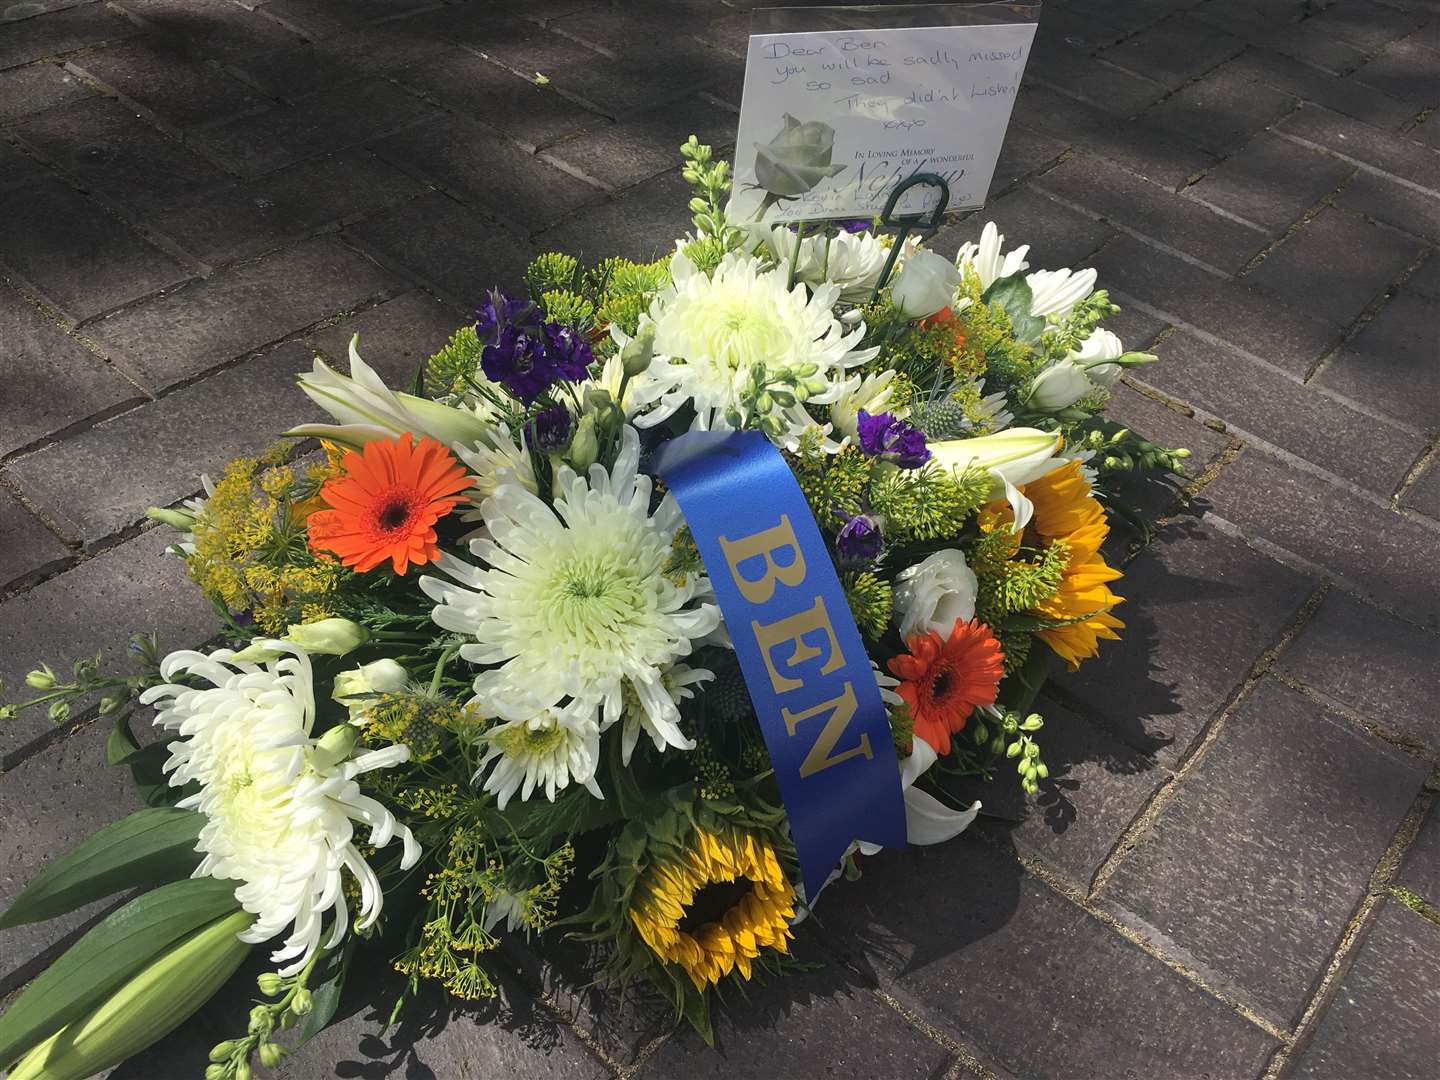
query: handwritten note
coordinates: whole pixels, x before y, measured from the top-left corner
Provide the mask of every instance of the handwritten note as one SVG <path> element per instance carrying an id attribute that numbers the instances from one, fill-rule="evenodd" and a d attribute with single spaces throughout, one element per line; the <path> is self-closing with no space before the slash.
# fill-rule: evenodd
<path id="1" fill-rule="evenodd" d="M 866 217 L 879 213 L 895 184 L 918 171 L 941 175 L 950 187 L 950 209 L 974 209 L 984 203 L 1035 32 L 1033 23 L 753 35 L 749 47 L 730 212 L 735 219 L 767 222 Z M 902 198 L 901 212 L 919 212 L 935 196 L 920 188 Z"/>

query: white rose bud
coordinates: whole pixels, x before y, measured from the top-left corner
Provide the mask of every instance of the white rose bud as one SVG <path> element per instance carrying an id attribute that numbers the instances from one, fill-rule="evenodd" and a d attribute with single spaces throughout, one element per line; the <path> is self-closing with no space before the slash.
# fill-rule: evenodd
<path id="1" fill-rule="evenodd" d="M 369 640 L 369 633 L 365 628 L 350 620 L 342 618 L 329 618 L 306 624 L 290 624 L 284 638 L 312 654 L 345 655 Z"/>
<path id="2" fill-rule="evenodd" d="M 913 319 L 926 318 L 953 304 L 963 276 L 954 264 L 933 252 L 922 250 L 907 258 L 891 287 L 891 299 L 896 308 L 907 317 Z"/>
<path id="3" fill-rule="evenodd" d="M 1054 412 L 1067 408 L 1087 395 L 1093 388 L 1083 368 L 1065 359 L 1041 372 L 1034 382 L 1028 400 L 1029 405 L 1042 412 Z"/>
<path id="4" fill-rule="evenodd" d="M 408 680 L 408 673 L 404 667 L 393 659 L 385 658 L 341 673 L 335 677 L 331 698 L 349 709 L 351 722 L 357 721 L 364 714 L 370 695 L 396 692 L 404 687 Z"/>

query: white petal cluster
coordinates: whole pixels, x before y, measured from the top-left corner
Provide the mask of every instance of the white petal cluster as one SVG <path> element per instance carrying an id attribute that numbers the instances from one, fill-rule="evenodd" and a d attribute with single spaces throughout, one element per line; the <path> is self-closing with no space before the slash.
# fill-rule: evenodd
<path id="1" fill-rule="evenodd" d="M 350 916 L 344 897 L 342 871 L 349 871 L 360 885 L 361 903 L 355 927 L 365 929 L 379 916 L 383 899 L 378 880 L 355 844 L 354 822 L 370 826 L 366 842 L 379 849 L 398 837 L 404 846 L 402 868 L 415 864 L 421 852 L 410 832 L 379 802 L 361 793 L 355 777 L 409 760 L 408 747 L 395 746 L 339 760 L 310 735 L 315 713 L 310 659 L 303 650 L 288 641 L 268 640 L 259 643 L 279 657 L 262 665 L 236 659 L 233 651 L 171 653 L 161 664 L 161 676 L 170 681 L 184 674 L 201 687 L 172 682 L 148 689 L 141 697 L 143 703 L 160 703 L 156 723 L 179 736 L 165 766 L 172 787 L 197 783 L 200 789 L 177 804 L 207 816 L 196 848 L 205 855 L 194 875 L 237 880 L 236 898 L 257 920 L 240 938 L 258 944 L 291 929 L 283 945 L 272 957 L 287 975 L 301 970 L 320 945 L 323 917 L 333 912 L 332 946 L 346 935 Z"/>
<path id="2" fill-rule="evenodd" d="M 1023 245 L 1002 255 L 1004 238 L 992 220 L 984 226 L 979 243 L 968 242 L 961 246 L 956 256 L 956 264 L 962 272 L 971 270 L 978 276 L 982 291 L 989 288 L 995 281 L 1008 277 L 1027 269 L 1029 265 L 1025 258 L 1029 250 L 1029 245 Z"/>
<path id="3" fill-rule="evenodd" d="M 422 576 L 420 586 L 437 604 L 431 616 L 440 627 L 475 638 L 461 648 L 461 657 L 488 668 L 476 675 L 476 707 L 534 734 L 536 739 L 507 734 L 521 728 L 491 729 L 489 767 L 506 777 L 486 783 L 494 792 L 544 790 L 548 798 L 570 781 L 591 782 L 599 733 L 628 716 L 625 760 L 643 729 L 659 747 L 693 748 L 679 728 L 678 701 L 689 683 L 709 675 L 679 665 L 699 641 L 718 630 L 721 618 L 706 577 L 695 573 L 675 581 L 664 573 L 682 517 L 671 495 L 650 514 L 651 480 L 638 472 L 639 438 L 628 426 L 613 468 L 593 465 L 583 477 L 562 466 L 556 473 L 553 508 L 517 483 L 505 482 L 480 507 L 486 534 L 469 542 L 479 566 L 444 553 L 435 565 L 446 577 Z"/>
<path id="4" fill-rule="evenodd" d="M 845 371 L 872 360 L 878 350 L 858 348 L 866 330 L 861 322 L 848 330 L 833 314 L 841 289 L 831 282 L 809 289 L 801 282 L 787 288 L 788 266 L 769 267 L 752 257 L 731 252 L 708 277 L 678 251 L 671 262 L 672 284 L 653 301 L 648 317 L 655 327 L 655 360 L 636 381 L 643 384 L 638 392 L 653 404 L 634 418 L 637 426 L 652 427 L 692 403 L 699 428 L 724 429 L 727 410 L 744 408 L 742 396 L 754 367 L 761 363 L 771 375 L 785 369 L 812 368 L 817 389 L 808 400 L 815 405 L 829 404 Z"/>
<path id="5" fill-rule="evenodd" d="M 932 631 L 947 639 L 957 621 L 968 622 L 974 617 L 978 583 L 976 575 L 969 567 L 962 551 L 955 549 L 943 549 L 929 555 L 921 562 L 908 567 L 897 576 L 894 595 L 896 612 L 900 617 L 901 638 Z"/>
<path id="6" fill-rule="evenodd" d="M 856 233 L 842 232 L 832 237 L 817 235 L 801 238 L 796 232 L 785 226 L 773 226 L 760 231 L 760 237 L 777 266 L 789 269 L 793 264 L 795 280 L 814 287 L 831 284 L 838 288 L 838 300 L 849 305 L 867 302 L 888 258 L 890 248 L 870 231 Z"/>
<path id="7" fill-rule="evenodd" d="M 1093 268 L 1077 271 L 1064 268 L 1056 270 L 1043 270 L 1027 275 L 1026 281 L 1032 292 L 1030 315 L 1038 317 L 1044 317 L 1053 323 L 1063 322 L 1070 314 L 1078 303 L 1092 294 L 1097 278 L 1097 271 Z"/>

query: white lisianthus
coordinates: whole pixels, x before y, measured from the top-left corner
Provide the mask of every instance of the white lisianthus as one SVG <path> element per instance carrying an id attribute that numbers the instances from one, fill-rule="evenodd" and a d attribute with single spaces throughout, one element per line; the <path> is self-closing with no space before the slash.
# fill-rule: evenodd
<path id="1" fill-rule="evenodd" d="M 1089 379 L 1102 388 L 1109 389 L 1119 380 L 1123 370 L 1121 365 L 1102 362 L 1116 359 L 1125 354 L 1120 338 L 1111 331 L 1098 327 L 1078 348 L 1067 355 L 1067 359 L 1083 368 Z"/>
<path id="2" fill-rule="evenodd" d="M 636 377 L 642 396 L 655 403 L 635 416 L 635 424 L 644 427 L 656 426 L 689 403 L 694 407 L 697 428 L 716 430 L 727 428 L 726 413 L 748 409 L 744 396 L 753 369 L 760 364 L 771 378 L 788 371 L 805 384 L 810 404 L 829 404 L 844 371 L 872 360 L 879 350 L 858 348 L 866 331 L 862 322 L 847 332 L 833 313 L 840 287 L 826 283 L 810 291 L 801 283 L 788 288 L 786 267 L 765 268 L 754 257 L 729 253 L 708 277 L 678 251 L 671 260 L 672 284 L 654 299 L 649 316 L 655 327 L 655 356 L 647 371 Z"/>
<path id="3" fill-rule="evenodd" d="M 1044 317 L 1053 322 L 1063 322 L 1078 303 L 1092 294 L 1097 278 L 1097 271 L 1091 268 L 1076 272 L 1067 268 L 1051 271 L 1043 270 L 1027 275 L 1026 281 L 1032 292 L 1030 315 L 1037 317 Z"/>
<path id="4" fill-rule="evenodd" d="M 1014 510 L 1014 531 L 1023 530 L 1033 513 L 1033 505 L 1018 488 L 1045 475 L 1064 462 L 1055 457 L 1063 441 L 1060 435 L 1032 428 L 1020 427 L 976 438 L 949 440 L 931 443 L 932 461 L 959 474 L 973 468 L 984 469 L 991 478 L 993 497 L 1003 493 Z"/>
<path id="5" fill-rule="evenodd" d="M 1001 253 L 1004 238 L 992 220 L 984 226 L 979 243 L 967 242 L 959 248 L 955 261 L 960 271 L 973 270 L 979 279 L 982 291 L 988 289 L 994 282 L 1009 277 L 1026 269 L 1029 265 L 1025 258 L 1030 245 L 1023 245 L 1003 255 Z"/>
<path id="6" fill-rule="evenodd" d="M 488 748 L 476 774 L 476 779 L 488 772 L 482 789 L 494 795 L 501 811 L 518 791 L 520 800 L 526 802 L 535 791 L 542 791 L 550 802 L 573 781 L 584 786 L 595 798 L 604 798 L 594 776 L 599 762 L 599 728 L 592 710 L 572 707 L 546 708 L 525 716 L 512 716 L 486 730 L 481 739 Z"/>
<path id="7" fill-rule="evenodd" d="M 307 653 L 343 656 L 364 644 L 370 637 L 369 630 L 349 619 L 332 617 L 305 624 L 292 624 L 288 626 L 284 639 L 297 645 Z"/>
<path id="8" fill-rule="evenodd" d="M 445 577 L 422 576 L 420 588 L 437 603 L 431 616 L 441 628 L 473 636 L 460 655 L 476 665 L 491 665 L 474 679 L 477 705 L 489 713 L 517 720 L 565 705 L 565 722 L 579 732 L 582 719 L 604 729 L 623 718 L 628 700 L 638 704 L 637 722 L 658 744 L 688 750 L 694 746 L 680 731 L 672 671 L 721 621 L 707 577 L 691 573 L 676 581 L 665 574 L 675 535 L 684 522 L 672 495 L 667 495 L 651 515 L 651 480 L 638 472 L 639 438 L 627 425 L 613 468 L 592 465 L 583 477 L 562 465 L 556 472 L 554 509 L 517 484 L 504 483 L 479 507 L 488 535 L 469 542 L 480 567 L 443 552 L 435 566 Z"/>
<path id="9" fill-rule="evenodd" d="M 946 549 L 932 553 L 919 563 L 906 568 L 897 576 L 894 593 L 894 606 L 900 617 L 900 634 L 906 641 L 912 635 L 932 631 L 947 639 L 956 622 L 968 622 L 974 617 L 978 582 L 975 573 L 969 568 L 963 553 L 957 549 Z"/>
<path id="10" fill-rule="evenodd" d="M 1042 412 L 1056 412 L 1068 408 L 1091 392 L 1094 388 L 1082 367 L 1068 360 L 1061 360 L 1042 370 L 1034 380 L 1027 401 L 1030 406 Z"/>
<path id="11" fill-rule="evenodd" d="M 373 696 L 399 691 L 408 683 L 409 675 L 405 668 L 393 659 L 384 658 L 338 674 L 334 680 L 331 698 L 348 709 L 351 723 L 360 723 Z"/>
<path id="12" fill-rule="evenodd" d="M 300 425 L 284 433 L 290 437 L 319 437 L 355 450 L 372 440 L 395 437 L 408 432 L 418 438 L 426 435 L 450 447 L 467 446 L 486 439 L 492 427 L 487 418 L 475 412 L 389 389 L 379 375 L 362 360 L 358 352 L 358 334 L 352 337 L 349 350 L 351 376 L 343 376 L 316 357 L 311 374 L 298 377 L 301 391 L 340 423 Z"/>
<path id="13" fill-rule="evenodd" d="M 334 740 L 311 739 L 315 710 L 310 659 L 303 649 L 289 642 L 267 639 L 258 643 L 281 656 L 263 666 L 236 659 L 231 650 L 174 652 L 161 663 L 161 676 L 169 681 L 184 673 L 204 687 L 167 683 L 145 690 L 140 701 L 159 704 L 155 723 L 180 735 L 165 766 L 171 787 L 199 784 L 199 791 L 176 804 L 203 813 L 207 819 L 196 846 L 205 855 L 193 875 L 237 880 L 236 900 L 257 918 L 240 939 L 259 944 L 291 928 L 284 945 L 271 956 L 285 976 L 300 971 L 320 946 L 323 915 L 334 912 L 329 948 L 341 942 L 350 924 L 341 873 L 347 870 L 358 884 L 362 897 L 355 928 L 366 929 L 379 916 L 383 899 L 378 880 L 355 843 L 354 822 L 370 826 L 367 843 L 379 849 L 399 837 L 404 847 L 401 868 L 410 868 L 421 855 L 413 836 L 381 803 L 361 793 L 355 777 L 409 760 L 408 747 L 394 746 L 349 757 L 353 736 L 337 756 Z"/>
<path id="14" fill-rule="evenodd" d="M 954 304 L 962 276 L 960 270 L 950 261 L 931 251 L 921 250 L 907 258 L 890 287 L 892 304 L 909 319 L 924 319 Z"/>

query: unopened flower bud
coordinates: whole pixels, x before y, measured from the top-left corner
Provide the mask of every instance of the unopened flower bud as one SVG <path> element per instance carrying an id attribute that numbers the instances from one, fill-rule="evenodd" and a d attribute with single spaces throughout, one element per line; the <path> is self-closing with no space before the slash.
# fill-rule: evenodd
<path id="1" fill-rule="evenodd" d="M 279 1065 L 284 1055 L 284 1049 L 277 1044 L 266 1042 L 259 1047 L 259 1057 L 261 1064 L 267 1068 L 274 1068 Z"/>
<path id="2" fill-rule="evenodd" d="M 599 450 L 595 418 L 594 414 L 586 414 L 579 419 L 569 448 L 568 459 L 576 470 L 584 471 L 597 460 Z"/>
<path id="3" fill-rule="evenodd" d="M 648 322 L 640 327 L 637 333 L 621 350 L 621 359 L 625 375 L 633 377 L 643 372 L 650 366 L 654 352 L 655 330 L 653 323 Z"/>
<path id="4" fill-rule="evenodd" d="M 37 690 L 48 690 L 54 688 L 57 680 L 52 670 L 46 665 L 42 665 L 39 669 L 33 670 L 26 674 L 26 685 Z"/>
<path id="5" fill-rule="evenodd" d="M 261 993 L 267 996 L 276 996 L 284 987 L 284 979 L 278 974 L 274 972 L 264 972 L 257 977 L 257 984 Z"/>
<path id="6" fill-rule="evenodd" d="M 180 532 L 192 532 L 195 521 L 195 515 L 182 510 L 151 507 L 146 510 L 147 518 L 170 526 Z"/>
<path id="7" fill-rule="evenodd" d="M 237 1066 L 234 1074 L 235 1080 L 251 1080 L 253 1074 L 248 1062 L 241 1061 Z"/>
<path id="8" fill-rule="evenodd" d="M 227 1080 L 230 1071 L 223 1064 L 212 1064 L 207 1066 L 204 1072 L 204 1080 Z"/>
<path id="9" fill-rule="evenodd" d="M 326 771 L 348 758 L 358 742 L 359 732 L 353 725 L 344 724 L 330 729 L 321 736 L 311 753 L 311 765 L 318 771 Z"/>
<path id="10" fill-rule="evenodd" d="M 213 1047 L 209 1054 L 209 1061 L 217 1063 L 223 1063 L 228 1061 L 238 1047 L 238 1042 L 234 1040 L 226 1040 Z"/>
<path id="11" fill-rule="evenodd" d="M 302 987 L 297 989 L 289 1007 L 290 1011 L 295 1015 L 300 1016 L 308 1015 L 313 1010 L 313 999 L 311 994 L 306 988 Z"/>
<path id="12" fill-rule="evenodd" d="M 272 1021 L 269 1009 L 262 1005 L 257 1005 L 251 1009 L 249 1016 L 248 1029 L 249 1034 L 259 1034 L 267 1032 L 272 1026 Z"/>
<path id="13" fill-rule="evenodd" d="M 369 639 L 369 632 L 362 626 L 348 619 L 340 618 L 328 618 L 305 624 L 293 624 L 288 627 L 286 639 L 296 644 L 309 653 L 341 656 L 353 651 Z"/>
<path id="14" fill-rule="evenodd" d="M 71 707 L 69 703 L 64 701 L 56 701 L 50 705 L 48 712 L 49 718 L 55 722 L 63 722 L 69 718 L 71 711 Z"/>

